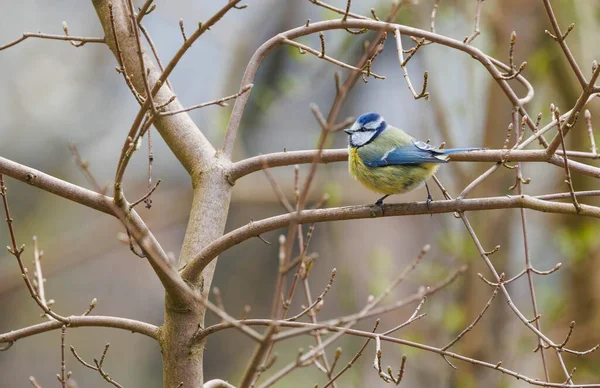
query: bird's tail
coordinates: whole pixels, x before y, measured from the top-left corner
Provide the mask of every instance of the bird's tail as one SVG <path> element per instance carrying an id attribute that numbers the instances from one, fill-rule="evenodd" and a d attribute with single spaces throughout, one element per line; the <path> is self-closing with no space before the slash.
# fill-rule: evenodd
<path id="1" fill-rule="evenodd" d="M 487 148 L 454 148 L 452 149 L 447 149 L 443 150 L 443 153 L 446 154 L 451 154 L 460 152 L 473 151 L 480 150 L 484 150 Z"/>

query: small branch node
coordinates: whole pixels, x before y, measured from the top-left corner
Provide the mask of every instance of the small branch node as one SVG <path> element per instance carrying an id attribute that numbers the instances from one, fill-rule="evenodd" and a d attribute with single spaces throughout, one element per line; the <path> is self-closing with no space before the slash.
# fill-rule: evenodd
<path id="1" fill-rule="evenodd" d="M 320 40 L 321 44 L 321 52 L 319 56 L 319 58 L 324 58 L 325 56 L 325 40 L 323 32 L 320 32 L 319 35 Z"/>
<path id="2" fill-rule="evenodd" d="M 488 256 L 492 255 L 497 252 L 498 252 L 501 247 L 500 245 L 496 245 L 491 251 L 487 251 L 484 253 Z"/>

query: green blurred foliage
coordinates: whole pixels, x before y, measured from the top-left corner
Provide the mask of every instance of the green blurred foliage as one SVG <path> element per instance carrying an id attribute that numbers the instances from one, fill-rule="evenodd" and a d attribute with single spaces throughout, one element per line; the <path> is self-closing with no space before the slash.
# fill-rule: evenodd
<path id="1" fill-rule="evenodd" d="M 391 274 L 396 273 L 400 270 L 394 267 L 394 258 L 389 249 L 381 247 L 376 247 L 369 253 L 369 268 L 371 273 L 368 285 L 369 294 L 377 296 L 386 290 L 391 280 Z"/>
<path id="2" fill-rule="evenodd" d="M 467 323 L 465 317 L 465 312 L 464 307 L 456 303 L 452 303 L 445 306 L 442 322 L 443 326 L 446 332 L 453 333 L 457 333 L 465 327 Z"/>
<path id="3" fill-rule="evenodd" d="M 575 265 L 588 259 L 591 251 L 596 250 L 600 247 L 600 225 L 596 222 L 591 221 L 581 222 L 579 227 L 575 228 L 569 226 L 559 227 L 557 230 L 557 243 L 563 255 L 571 261 L 570 265 Z"/>

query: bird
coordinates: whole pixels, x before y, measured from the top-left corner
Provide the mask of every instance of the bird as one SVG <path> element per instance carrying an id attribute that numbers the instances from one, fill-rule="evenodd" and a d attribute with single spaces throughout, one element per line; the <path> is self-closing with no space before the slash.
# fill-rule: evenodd
<path id="1" fill-rule="evenodd" d="M 384 118 L 377 113 L 372 112 L 361 115 L 350 127 L 344 130 L 348 134 L 349 146 L 349 173 L 367 188 L 384 196 L 378 199 L 375 203 L 385 213 L 383 201 L 390 195 L 406 193 L 425 185 L 427 192 L 427 206 L 430 207 L 432 197 L 426 182 L 430 178 L 435 174 L 440 164 L 448 162 L 448 155 L 459 152 L 478 150 L 483 148 L 464 148 L 446 149 L 435 147 L 427 143 L 417 140 L 402 130 L 387 124 Z"/>

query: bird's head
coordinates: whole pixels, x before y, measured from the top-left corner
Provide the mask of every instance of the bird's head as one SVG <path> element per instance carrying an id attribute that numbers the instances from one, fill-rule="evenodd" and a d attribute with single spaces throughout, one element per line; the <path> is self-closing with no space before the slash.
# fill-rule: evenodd
<path id="1" fill-rule="evenodd" d="M 360 116 L 353 124 L 350 128 L 344 130 L 349 136 L 349 143 L 351 147 L 361 147 L 375 140 L 385 129 L 387 125 L 383 117 L 376 113 L 367 113 Z"/>

